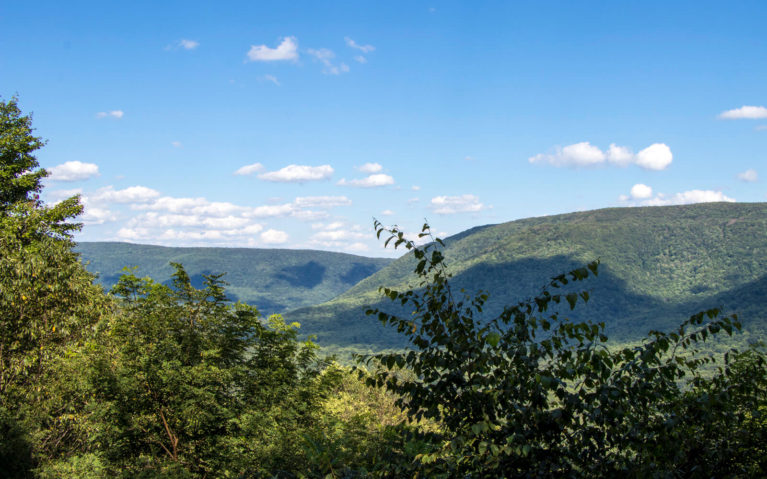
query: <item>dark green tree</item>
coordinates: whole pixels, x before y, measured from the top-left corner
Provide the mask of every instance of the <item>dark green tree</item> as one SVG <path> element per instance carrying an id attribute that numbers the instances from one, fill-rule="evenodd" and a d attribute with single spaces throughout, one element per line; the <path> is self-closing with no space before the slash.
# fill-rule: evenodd
<path id="1" fill-rule="evenodd" d="M 90 328 L 104 309 L 106 302 L 100 288 L 92 284 L 92 275 L 87 272 L 72 249 L 74 244 L 70 234 L 81 226 L 70 221 L 83 210 L 77 197 L 70 198 L 54 206 L 46 206 L 39 199 L 40 181 L 46 174 L 45 170 L 37 169 L 38 163 L 32 153 L 43 145 L 43 141 L 32 135 L 31 117 L 21 115 L 15 98 L 7 102 L 0 101 L 0 416 L 7 427 L 28 436 L 29 453 L 11 452 L 14 448 L 5 443 L 1 449 L 0 471 L 20 470 L 18 464 L 32 464 L 57 442 L 65 438 L 50 436 L 50 426 L 56 422 L 61 404 L 60 397 L 54 398 L 51 386 L 54 364 L 62 358 L 67 348 L 87 336 Z"/>
<path id="2" fill-rule="evenodd" d="M 428 418 L 443 426 L 444 433 L 431 452 L 419 455 L 413 467 L 432 477 L 718 477 L 765 473 L 764 442 L 763 415 L 767 390 L 764 355 L 756 351 L 746 354 L 733 352 L 725 358 L 725 366 L 710 380 L 703 379 L 699 368 L 712 360 L 695 349 L 697 345 L 723 330 L 729 334 L 741 327 L 736 317 L 721 317 L 717 309 L 695 314 L 672 333 L 651 332 L 647 340 L 637 347 L 609 348 L 603 324 L 569 321 L 566 312 L 589 299 L 588 292 L 575 290 L 572 285 L 598 273 L 598 261 L 551 279 L 538 296 L 508 307 L 496 318 L 479 318 L 488 295 L 452 291 L 439 239 L 419 248 L 397 228 L 388 229 L 376 222 L 377 235 L 387 234 L 387 241 L 411 250 L 417 261 L 415 272 L 421 280 L 419 289 L 404 291 L 382 288 L 383 295 L 413 311 L 406 318 L 374 308 L 366 312 L 405 335 L 413 346 L 411 351 L 373 355 L 362 359 L 381 365 L 367 381 L 399 396 L 398 403 L 413 419 Z M 429 225 L 425 225 L 420 237 L 430 237 Z M 398 369 L 413 371 L 414 375 L 399 375 Z"/>
<path id="3" fill-rule="evenodd" d="M 42 139 L 33 135 L 32 120 L 31 115 L 23 115 L 18 106 L 18 99 L 14 97 L 7 101 L 0 101 L 0 214 L 11 205 L 18 202 L 31 199 L 32 194 L 39 193 L 42 187 L 40 182 L 48 173 L 43 169 L 38 169 L 39 164 L 33 153 L 46 144 Z"/>

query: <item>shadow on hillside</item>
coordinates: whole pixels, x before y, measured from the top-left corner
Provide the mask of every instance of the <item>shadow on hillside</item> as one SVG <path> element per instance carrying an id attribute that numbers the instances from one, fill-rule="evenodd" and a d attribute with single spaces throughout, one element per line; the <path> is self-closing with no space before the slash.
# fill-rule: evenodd
<path id="1" fill-rule="evenodd" d="M 572 319 L 605 323 L 608 336 L 621 341 L 635 340 L 645 336 L 651 330 L 670 330 L 698 311 L 720 306 L 725 314 L 738 313 L 746 328 L 763 329 L 767 320 L 764 310 L 764 295 L 767 290 L 767 274 L 757 280 L 705 298 L 679 302 L 671 302 L 655 297 L 631 292 L 626 282 L 610 272 L 609 265 L 601 264 L 599 275 L 561 288 L 562 292 L 588 290 L 591 298 L 587 304 L 580 304 L 571 312 L 564 303 L 557 307 Z M 541 292 L 541 288 L 551 277 L 584 265 L 566 255 L 543 259 L 527 258 L 517 261 L 493 265 L 477 264 L 450 279 L 455 294 L 463 287 L 472 295 L 482 290 L 491 292 L 482 317 L 491 318 L 500 313 L 504 307 L 532 297 Z M 302 324 L 301 334 L 316 334 L 320 344 L 347 345 L 369 345 L 381 348 L 394 348 L 407 346 L 405 337 L 391 328 L 385 327 L 373 316 L 365 316 L 365 307 L 352 307 L 332 302 L 317 306 L 298 309 L 285 314 L 288 321 L 297 321 Z M 388 313 L 409 316 L 410 310 L 384 299 L 372 305 Z"/>

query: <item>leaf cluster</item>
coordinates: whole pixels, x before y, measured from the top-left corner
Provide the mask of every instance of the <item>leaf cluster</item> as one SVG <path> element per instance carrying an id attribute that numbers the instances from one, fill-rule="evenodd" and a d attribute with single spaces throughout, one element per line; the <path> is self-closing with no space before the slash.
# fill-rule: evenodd
<path id="1" fill-rule="evenodd" d="M 767 388 L 733 372 L 747 369 L 758 378 L 765 378 L 764 354 L 731 352 L 714 380 L 703 380 L 698 369 L 713 359 L 699 353 L 696 346 L 722 331 L 731 334 L 742 327 L 736 316 L 722 316 L 717 308 L 695 314 L 670 333 L 654 331 L 639 346 L 614 349 L 608 347 L 603 323 L 569 320 L 567 312 L 590 299 L 588 291 L 559 293 L 565 285 L 582 282 L 598 273 L 598 260 L 551 279 L 538 295 L 505 308 L 500 315 L 488 320 L 477 319 L 488 297 L 486 293 L 453 292 L 438 238 L 419 248 L 396 227 L 389 229 L 376 222 L 377 235 L 388 234 L 386 242 L 412 250 L 416 261 L 415 272 L 421 280 L 418 290 L 381 289 L 383 295 L 413 311 L 408 318 L 372 308 L 365 312 L 407 337 L 414 350 L 365 356 L 359 359 L 380 364 L 366 381 L 398 395 L 397 403 L 412 419 L 429 418 L 445 427 L 439 450 L 417 457 L 418 465 L 436 477 L 504 477 L 559 476 L 582 477 L 672 475 L 727 475 L 765 468 L 764 459 L 748 446 L 764 436 L 749 427 L 750 418 L 759 417 L 765 404 Z M 700 437 L 742 452 L 736 460 L 716 447 L 700 448 Z M 414 376 L 403 376 L 392 367 L 413 371 Z M 424 225 L 421 237 L 431 237 L 428 225 Z"/>

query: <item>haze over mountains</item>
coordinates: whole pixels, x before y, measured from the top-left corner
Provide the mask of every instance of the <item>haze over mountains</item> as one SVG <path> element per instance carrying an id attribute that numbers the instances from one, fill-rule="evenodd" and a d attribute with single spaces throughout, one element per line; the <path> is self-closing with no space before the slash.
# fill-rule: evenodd
<path id="1" fill-rule="evenodd" d="M 651 329 L 670 329 L 699 309 L 721 306 L 727 312 L 739 312 L 746 330 L 757 332 L 767 331 L 767 305 L 763 302 L 767 287 L 767 203 L 711 203 L 682 206 L 614 208 L 527 219 L 476 227 L 446 239 L 446 262 L 453 275 L 453 285 L 473 293 L 482 289 L 490 294 L 485 314 L 499 313 L 504 306 L 536 294 L 548 278 L 598 258 L 601 262 L 599 277 L 580 285 L 590 291 L 592 299 L 586 306 L 579 306 L 570 316 L 606 322 L 610 337 L 627 341 L 644 335 Z M 123 266 L 139 266 L 138 273 L 166 282 L 171 271 L 169 261 L 182 262 L 198 286 L 204 273 L 226 272 L 232 297 L 257 305 L 265 313 L 284 312 L 287 320 L 300 322 L 302 334 L 316 334 L 322 346 L 364 348 L 401 347 L 403 338 L 363 313 L 367 305 L 397 310 L 377 293 L 380 285 L 402 289 L 416 287 L 412 254 L 393 260 L 319 251 L 210 248 L 173 248 L 117 243 L 81 243 L 78 247 L 90 270 L 101 273 L 100 281 L 108 287 L 116 281 Z"/>

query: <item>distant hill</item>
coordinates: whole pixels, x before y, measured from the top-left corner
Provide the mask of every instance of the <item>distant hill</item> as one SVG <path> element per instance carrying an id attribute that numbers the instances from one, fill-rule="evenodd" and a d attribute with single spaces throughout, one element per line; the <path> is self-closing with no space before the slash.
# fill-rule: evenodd
<path id="1" fill-rule="evenodd" d="M 203 274 L 226 273 L 223 279 L 229 283 L 227 290 L 231 298 L 255 305 L 265 314 L 275 313 L 328 301 L 368 276 L 378 271 L 393 260 L 386 258 L 371 258 L 347 254 L 312 250 L 233 248 L 192 248 L 168 247 L 112 242 L 80 242 L 76 248 L 86 265 L 88 270 L 99 275 L 99 281 L 107 290 L 116 283 L 124 267 L 138 266 L 137 275 L 150 277 L 159 282 L 168 282 L 173 271 L 170 262 L 183 263 L 195 286 L 200 287 L 203 281 Z"/>
<path id="2" fill-rule="evenodd" d="M 549 278 L 598 258 L 602 261 L 599 277 L 578 285 L 592 292 L 592 299 L 587 305 L 578 307 L 570 316 L 605 322 L 612 337 L 627 341 L 644 335 L 651 329 L 666 329 L 675 326 L 696 311 L 721 305 L 726 311 L 739 313 L 747 330 L 767 331 L 767 204 L 709 203 L 685 206 L 614 208 L 527 219 L 474 228 L 446 239 L 446 263 L 454 275 L 453 286 L 473 292 L 481 289 L 490 293 L 487 314 L 499 313 L 503 306 L 534 295 Z M 362 281 L 337 298 L 324 304 L 289 312 L 286 319 L 302 323 L 302 332 L 317 334 L 321 345 L 383 348 L 403 346 L 402 338 L 395 332 L 382 327 L 375 319 L 364 315 L 365 305 L 373 305 L 395 312 L 397 307 L 379 297 L 378 286 L 412 288 L 414 260 L 410 253 Z"/>

